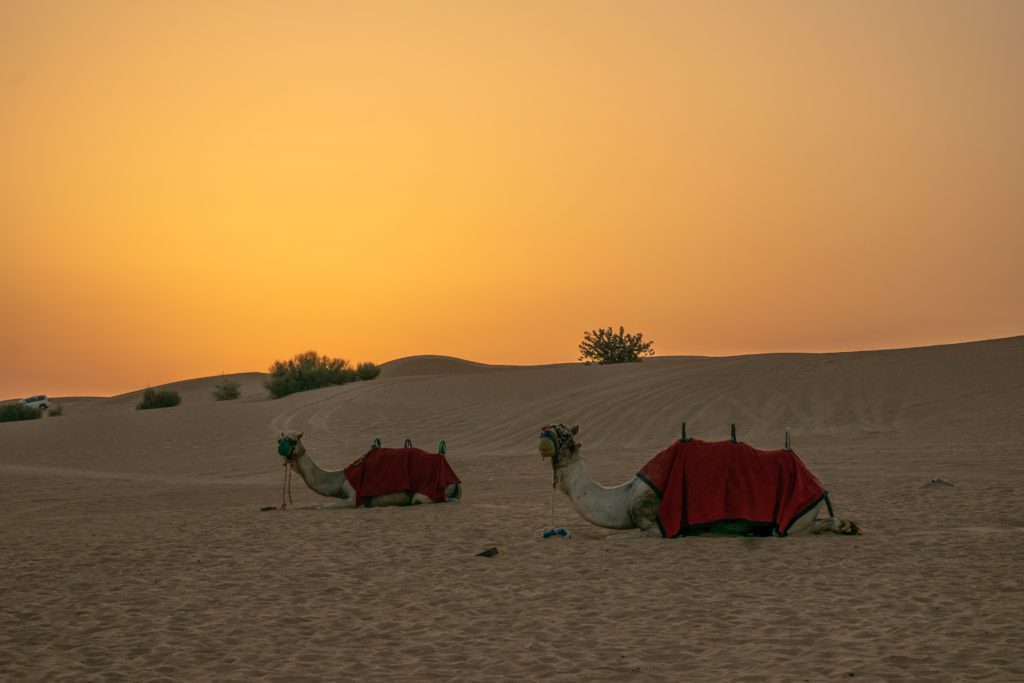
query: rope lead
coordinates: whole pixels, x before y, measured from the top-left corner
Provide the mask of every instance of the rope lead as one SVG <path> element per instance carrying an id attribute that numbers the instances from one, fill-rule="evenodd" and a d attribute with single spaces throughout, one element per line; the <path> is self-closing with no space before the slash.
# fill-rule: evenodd
<path id="1" fill-rule="evenodd" d="M 287 459 L 284 463 L 285 471 L 282 492 L 282 503 L 281 510 L 287 510 L 289 503 L 293 504 L 291 489 L 291 472 L 290 463 Z M 288 503 L 287 503 L 285 501 L 285 493 L 287 490 L 287 496 Z"/>

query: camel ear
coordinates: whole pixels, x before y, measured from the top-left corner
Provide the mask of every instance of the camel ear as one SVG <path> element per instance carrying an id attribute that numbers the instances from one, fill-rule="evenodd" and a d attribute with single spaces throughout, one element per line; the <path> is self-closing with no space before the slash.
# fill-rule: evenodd
<path id="1" fill-rule="evenodd" d="M 579 429 L 579 425 L 577 424 L 571 428 L 571 432 L 574 436 L 578 433 Z"/>
<path id="2" fill-rule="evenodd" d="M 304 433 L 300 432 L 297 436 L 297 440 L 301 440 L 303 436 Z"/>

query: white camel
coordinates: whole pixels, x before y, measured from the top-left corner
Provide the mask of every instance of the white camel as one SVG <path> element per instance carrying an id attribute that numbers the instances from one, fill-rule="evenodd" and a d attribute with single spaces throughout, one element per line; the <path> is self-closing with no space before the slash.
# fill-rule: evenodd
<path id="1" fill-rule="evenodd" d="M 641 536 L 663 537 L 657 521 L 661 497 L 645 482 L 637 476 L 616 487 L 605 487 L 593 481 L 579 452 L 580 446 L 575 440 L 580 426 L 568 427 L 562 424 L 544 426 L 538 447 L 542 457 L 551 458 L 554 474 L 554 486 L 565 494 L 579 514 L 589 522 L 603 528 L 623 530 L 636 529 L 633 534 Z M 825 533 L 856 534 L 860 530 L 855 522 L 830 516 L 818 519 L 818 514 L 828 503 L 824 500 L 792 522 L 787 531 L 788 535 Z M 752 532 L 751 523 L 731 521 L 713 524 L 710 533 L 729 535 L 745 535 Z"/>
<path id="2" fill-rule="evenodd" d="M 412 494 L 402 491 L 365 498 L 361 505 L 357 505 L 357 492 L 348 480 L 344 470 L 331 471 L 321 468 L 307 452 L 302 440 L 303 433 L 290 432 L 286 434 L 282 432 L 278 442 L 278 450 L 292 470 L 300 475 L 309 488 L 320 495 L 337 498 L 337 502 L 309 506 L 304 509 L 331 509 L 365 507 L 402 506 L 434 503 L 430 497 L 421 493 Z M 445 486 L 445 502 L 457 502 L 461 495 L 461 483 Z"/>

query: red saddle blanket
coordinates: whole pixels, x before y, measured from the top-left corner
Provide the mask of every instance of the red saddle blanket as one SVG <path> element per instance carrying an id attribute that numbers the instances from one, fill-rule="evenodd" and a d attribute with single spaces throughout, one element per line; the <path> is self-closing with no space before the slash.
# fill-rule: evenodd
<path id="1" fill-rule="evenodd" d="M 443 454 L 427 452 L 417 448 L 374 448 L 345 469 L 345 475 L 357 494 L 357 505 L 363 505 L 367 498 L 395 492 L 420 493 L 428 496 L 435 502 L 444 502 L 446 485 L 461 483 Z"/>
<path id="2" fill-rule="evenodd" d="M 707 530 L 712 523 L 730 521 L 752 522 L 754 533 L 785 535 L 793 521 L 821 501 L 826 492 L 822 484 L 808 469 L 794 452 L 786 450 L 760 451 L 746 444 L 729 441 L 709 442 L 694 439 L 685 442 L 677 441 L 657 455 L 642 468 L 638 475 L 662 497 L 657 519 L 665 537 L 696 534 Z"/>

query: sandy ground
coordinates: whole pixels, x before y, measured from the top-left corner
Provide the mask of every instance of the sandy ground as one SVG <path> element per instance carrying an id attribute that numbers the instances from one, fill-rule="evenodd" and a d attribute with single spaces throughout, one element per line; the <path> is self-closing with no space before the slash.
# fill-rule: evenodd
<path id="1" fill-rule="evenodd" d="M 242 399 L 218 403 L 209 395 L 219 377 L 174 384 L 184 402 L 171 410 L 135 411 L 139 394 L 69 402 L 62 417 L 0 425 L 0 680 L 258 680 L 281 681 L 434 679 L 457 680 L 1024 680 L 1024 337 L 960 345 L 867 353 L 656 359 L 624 366 L 493 367 L 429 356 L 394 361 L 377 380 L 268 400 L 256 374 L 240 375 Z M 538 427 L 548 422 L 580 423 L 584 455 L 595 479 L 618 485 L 675 438 L 684 418 L 692 435 L 721 440 L 736 421 L 740 438 L 762 449 L 781 446 L 785 427 L 792 428 L 794 448 L 828 487 L 839 513 L 863 524 L 860 537 L 619 539 L 583 521 L 560 494 L 551 512 L 551 467 L 536 454 Z M 327 468 L 344 468 L 378 436 L 389 446 L 408 438 L 429 449 L 443 438 L 465 490 L 461 504 L 343 511 L 259 511 L 280 502 L 283 472 L 274 437 L 284 429 L 303 430 L 309 453 Z M 553 523 L 570 528 L 571 539 L 541 539 L 534 532 Z M 296 478 L 295 504 L 322 502 Z M 500 549 L 496 558 L 475 556 L 490 544 Z M 938 476 L 956 486 L 928 486 Z"/>

